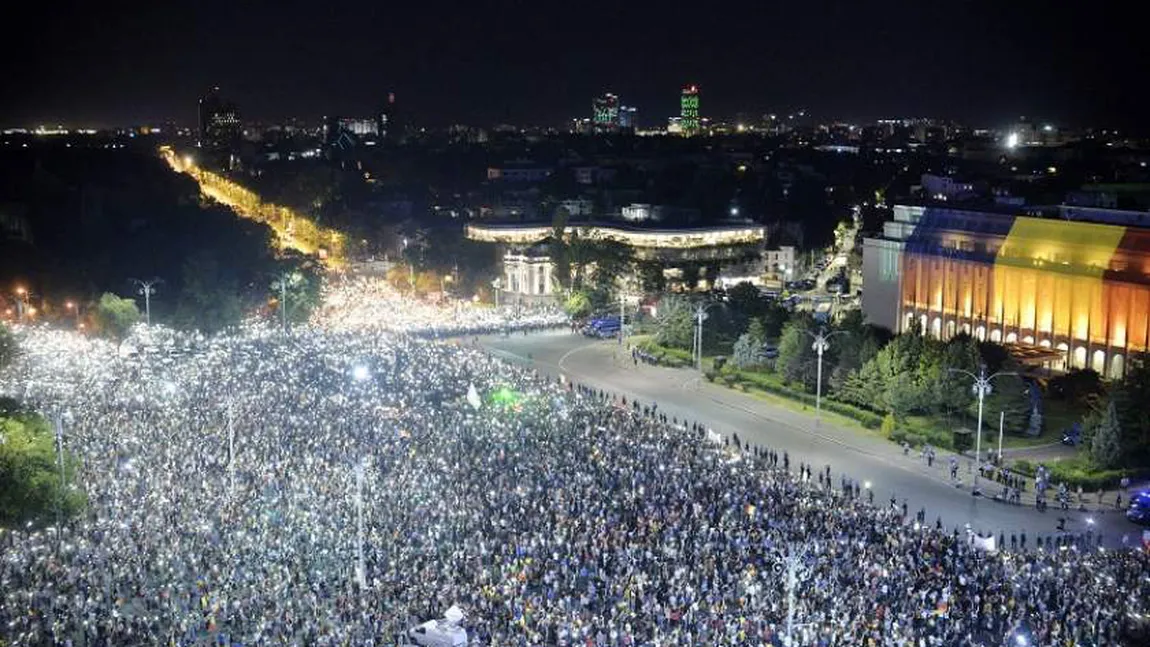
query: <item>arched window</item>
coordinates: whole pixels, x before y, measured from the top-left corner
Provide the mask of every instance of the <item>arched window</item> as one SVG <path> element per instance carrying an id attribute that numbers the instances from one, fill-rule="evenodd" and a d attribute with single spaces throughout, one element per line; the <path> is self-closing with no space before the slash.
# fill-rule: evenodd
<path id="1" fill-rule="evenodd" d="M 1105 363 L 1106 355 L 1104 350 L 1096 350 L 1093 354 L 1091 368 L 1101 375 L 1105 375 Z"/>
<path id="2" fill-rule="evenodd" d="M 1111 360 L 1109 376 L 1112 379 L 1121 379 L 1124 373 L 1124 356 L 1121 354 L 1115 354 Z"/>
<path id="3" fill-rule="evenodd" d="M 1081 346 L 1075 348 L 1072 363 L 1072 367 L 1081 369 L 1086 367 L 1087 359 L 1087 351 L 1085 347 Z"/>

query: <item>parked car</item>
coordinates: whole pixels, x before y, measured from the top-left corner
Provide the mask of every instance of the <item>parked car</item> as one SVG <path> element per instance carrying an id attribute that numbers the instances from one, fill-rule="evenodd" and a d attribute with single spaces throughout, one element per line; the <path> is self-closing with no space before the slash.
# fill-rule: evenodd
<path id="1" fill-rule="evenodd" d="M 1143 525 L 1150 525 L 1150 490 L 1146 490 L 1137 493 L 1132 496 L 1130 504 L 1126 512 L 1126 518 L 1131 521 Z"/>

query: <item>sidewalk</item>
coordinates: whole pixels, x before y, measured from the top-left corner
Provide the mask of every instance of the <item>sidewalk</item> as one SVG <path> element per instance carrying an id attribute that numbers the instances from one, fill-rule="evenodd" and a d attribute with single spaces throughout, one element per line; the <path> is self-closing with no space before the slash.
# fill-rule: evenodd
<path id="1" fill-rule="evenodd" d="M 935 459 L 931 467 L 921 455 L 921 450 L 913 448 L 905 456 L 901 446 L 877 435 L 842 426 L 826 420 L 818 421 L 812 413 L 804 413 L 766 402 L 751 393 L 741 392 L 707 380 L 694 371 L 641 363 L 637 366 L 613 350 L 611 363 L 616 370 L 643 373 L 652 378 L 678 381 L 684 389 L 695 391 L 717 403 L 774 419 L 781 423 L 804 429 L 813 435 L 861 452 L 882 456 L 888 460 L 966 492 L 971 494 L 975 473 L 974 457 L 970 454 L 961 454 L 942 448 L 935 447 Z M 1133 486 L 1122 492 L 1122 507 L 1114 507 L 1120 489 L 1103 491 L 1100 505 L 1097 492 L 1083 491 L 1082 502 L 1077 501 L 1076 490 L 1069 491 L 1068 510 L 1098 514 L 1124 513 L 1131 493 L 1136 490 Z M 1024 488 L 1020 495 L 1020 504 L 1001 500 L 1003 485 L 994 479 L 983 476 L 977 482 L 982 497 L 998 501 L 1002 506 L 1018 506 L 1034 508 L 1036 501 L 1034 477 L 1024 476 Z M 1062 511 L 1057 499 L 1058 483 L 1050 483 L 1046 491 L 1047 512 L 1056 514 Z M 1008 462 L 1035 448 L 1019 448 L 1004 451 Z M 956 458 L 958 463 L 957 482 L 950 478 L 950 457 Z M 782 400 L 787 398 L 764 392 L 756 392 Z M 1026 457 L 1033 462 L 1035 457 Z"/>

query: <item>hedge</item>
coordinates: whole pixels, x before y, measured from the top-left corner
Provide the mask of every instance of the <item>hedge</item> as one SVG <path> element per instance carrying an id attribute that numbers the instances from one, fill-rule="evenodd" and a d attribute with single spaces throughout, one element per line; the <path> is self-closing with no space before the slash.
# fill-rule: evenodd
<path id="1" fill-rule="evenodd" d="M 768 393 L 794 400 L 812 407 L 816 407 L 816 398 L 813 394 L 791 387 L 772 375 L 761 373 L 740 371 L 735 369 L 724 370 L 724 382 L 730 377 Z M 823 396 L 821 405 L 823 409 L 854 420 L 866 428 L 877 429 L 881 424 L 882 416 L 845 403 L 839 402 Z"/>
<path id="2" fill-rule="evenodd" d="M 1077 488 L 1080 484 L 1085 492 L 1094 492 L 1100 489 L 1108 489 L 1117 487 L 1123 477 L 1133 477 L 1138 475 L 1138 471 L 1130 469 L 1098 469 L 1086 458 L 1077 457 L 1051 462 L 1046 465 L 1051 485 L 1055 486 L 1064 482 L 1068 488 Z M 1012 463 L 1011 470 L 1034 478 L 1037 466 L 1026 460 L 1017 460 Z"/>
<path id="3" fill-rule="evenodd" d="M 673 368 L 680 368 L 694 366 L 694 359 L 689 351 L 660 345 L 653 340 L 648 339 L 639 342 L 638 348 L 643 351 L 654 357 L 656 361 L 659 365 L 667 366 Z"/>

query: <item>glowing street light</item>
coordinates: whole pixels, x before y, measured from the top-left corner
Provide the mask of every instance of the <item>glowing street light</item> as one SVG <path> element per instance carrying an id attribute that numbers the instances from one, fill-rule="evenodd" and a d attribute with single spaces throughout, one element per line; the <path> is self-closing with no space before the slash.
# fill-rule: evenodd
<path id="1" fill-rule="evenodd" d="M 370 376 L 370 370 L 364 365 L 355 365 L 352 370 L 352 376 L 355 381 L 360 382 L 366 381 Z"/>
<path id="2" fill-rule="evenodd" d="M 979 476 L 981 472 L 981 444 L 984 398 L 992 392 L 991 381 L 997 377 L 1008 375 L 1018 375 L 1013 372 L 1000 372 L 987 376 L 987 369 L 984 363 L 981 367 L 978 375 L 962 369 L 949 368 L 948 373 L 960 373 L 968 376 L 973 379 L 972 389 L 978 398 L 978 409 L 975 456 L 975 464 L 980 469 L 975 472 L 972 494 L 976 496 L 980 494 L 979 483 Z"/>
<path id="3" fill-rule="evenodd" d="M 357 526 L 357 562 L 355 568 L 356 581 L 361 590 L 366 589 L 366 569 L 364 552 L 365 536 L 363 512 L 364 505 L 363 496 L 363 489 L 368 460 L 366 457 L 355 465 L 356 492 L 355 499 Z"/>
<path id="4" fill-rule="evenodd" d="M 299 283 L 302 279 L 301 275 L 297 272 L 291 271 L 283 271 L 272 284 L 272 287 L 280 292 L 279 307 L 281 315 L 283 333 L 288 334 L 287 303 L 287 289 Z"/>
<path id="5" fill-rule="evenodd" d="M 821 398 L 822 370 L 823 356 L 825 351 L 829 349 L 829 339 L 834 336 L 840 334 L 846 334 L 846 331 L 835 331 L 828 334 L 824 327 L 817 334 L 806 331 L 814 340 L 811 348 L 816 351 L 818 358 L 817 365 L 816 388 L 816 424 L 821 423 Z"/>
<path id="6" fill-rule="evenodd" d="M 162 283 L 162 279 L 156 278 L 148 280 L 131 279 L 131 281 L 137 285 L 140 294 L 144 296 L 145 300 L 146 320 L 147 325 L 150 326 L 150 298 L 155 292 L 155 285 Z"/>
<path id="7" fill-rule="evenodd" d="M 492 281 L 492 286 L 494 290 L 495 294 L 495 307 L 498 308 L 500 300 L 500 292 L 502 288 L 502 282 L 500 278 L 497 278 Z"/>
<path id="8" fill-rule="evenodd" d="M 17 316 L 19 321 L 23 322 L 28 307 L 27 300 L 29 295 L 25 287 L 19 285 L 15 290 L 17 297 Z"/>
<path id="9" fill-rule="evenodd" d="M 696 361 L 696 367 L 698 371 L 702 372 L 702 342 L 703 344 L 702 329 L 703 323 L 707 317 L 707 311 L 712 307 L 719 305 L 716 301 L 711 303 L 701 303 L 696 306 L 694 315 L 696 320 L 694 345 Z"/>

